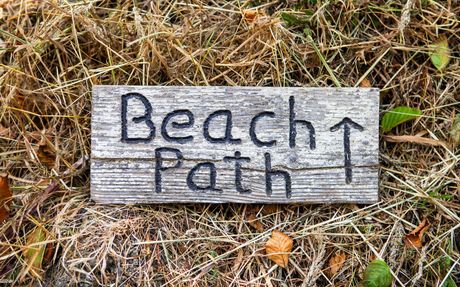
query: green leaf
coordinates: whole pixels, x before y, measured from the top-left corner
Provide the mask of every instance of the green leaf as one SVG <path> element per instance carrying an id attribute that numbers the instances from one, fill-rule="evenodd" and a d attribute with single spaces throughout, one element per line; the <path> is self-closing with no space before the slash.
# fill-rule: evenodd
<path id="1" fill-rule="evenodd" d="M 308 37 L 312 37 L 312 32 L 310 28 L 309 27 L 305 27 L 303 30 L 304 34 Z"/>
<path id="2" fill-rule="evenodd" d="M 430 196 L 430 197 L 439 199 L 443 200 L 448 201 L 452 200 L 453 196 L 449 194 L 442 194 L 436 191 L 432 191 L 427 194 Z"/>
<path id="3" fill-rule="evenodd" d="M 457 287 L 456 283 L 455 282 L 451 276 L 449 276 L 446 281 L 445 281 L 441 287 Z"/>
<path id="4" fill-rule="evenodd" d="M 430 44 L 430 48 L 432 51 L 430 55 L 431 60 L 433 64 L 439 71 L 443 71 L 447 66 L 450 60 L 450 57 L 451 51 L 449 47 L 447 39 L 445 37 L 441 37 L 438 41 L 431 45 Z"/>
<path id="5" fill-rule="evenodd" d="M 451 127 L 450 134 L 451 137 L 453 141 L 456 145 L 459 145 L 460 143 L 460 114 L 457 114 Z"/>
<path id="6" fill-rule="evenodd" d="M 425 8 L 428 4 L 429 0 L 422 0 L 420 1 L 421 5 L 421 6 Z"/>
<path id="7" fill-rule="evenodd" d="M 32 275 L 36 277 L 40 277 L 43 259 L 46 246 L 47 245 L 43 243 L 39 244 L 47 239 L 44 231 L 41 227 L 38 227 L 28 235 L 27 240 L 27 245 L 24 250 L 23 254 L 25 258 L 27 264 Z"/>
<path id="8" fill-rule="evenodd" d="M 281 17 L 288 26 L 301 25 L 307 24 L 309 20 L 305 17 L 295 16 L 297 15 L 286 13 L 287 12 L 282 12 L 281 15 Z"/>
<path id="9" fill-rule="evenodd" d="M 391 286 L 392 282 L 392 275 L 390 269 L 386 263 L 386 262 L 380 259 L 377 259 L 369 263 L 364 272 L 364 277 L 362 282 L 361 280 L 361 285 L 365 287 L 387 287 Z"/>
<path id="10" fill-rule="evenodd" d="M 314 15 L 314 11 L 310 9 L 304 9 L 302 10 L 307 16 L 311 16 Z"/>
<path id="11" fill-rule="evenodd" d="M 412 108 L 404 106 L 400 106 L 389 111 L 383 116 L 382 122 L 381 124 L 383 132 L 387 132 L 389 131 L 400 124 L 405 122 L 416 118 L 420 116 L 422 113 L 419 109 L 415 108 Z"/>

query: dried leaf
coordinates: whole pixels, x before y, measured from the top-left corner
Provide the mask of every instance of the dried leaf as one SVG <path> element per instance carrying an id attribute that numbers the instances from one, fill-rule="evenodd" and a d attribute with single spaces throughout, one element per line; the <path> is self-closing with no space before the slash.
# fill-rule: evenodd
<path id="1" fill-rule="evenodd" d="M 48 145 L 43 141 L 41 142 L 40 142 L 38 146 L 37 155 L 39 159 L 42 164 L 47 166 L 47 167 L 51 168 L 54 166 L 55 162 L 55 155 L 52 149 L 48 147 Z"/>
<path id="2" fill-rule="evenodd" d="M 265 247 L 268 258 L 275 262 L 278 265 L 284 268 L 286 268 L 288 264 L 288 259 L 289 255 L 292 250 L 293 246 L 293 240 L 287 235 L 279 231 L 275 230 L 272 234 L 271 238 L 267 241 Z"/>
<path id="3" fill-rule="evenodd" d="M 431 45 L 429 46 L 432 50 L 430 57 L 433 64 L 439 71 L 443 71 L 450 61 L 450 57 L 451 51 L 448 44 L 447 38 L 443 37 L 441 37 L 438 41 Z"/>
<path id="4" fill-rule="evenodd" d="M 330 258 L 328 263 L 329 269 L 327 270 L 327 274 L 329 277 L 333 277 L 334 275 L 338 273 L 338 272 L 343 266 L 346 259 L 346 254 L 343 252 L 337 252 L 335 255 Z"/>
<path id="5" fill-rule="evenodd" d="M 8 182 L 8 174 L 0 174 L 0 223 L 7 219 L 9 216 L 10 207 L 11 203 L 12 193 L 9 187 Z"/>
<path id="6" fill-rule="evenodd" d="M 411 247 L 421 248 L 422 246 L 422 241 L 423 235 L 428 229 L 430 225 L 425 218 L 422 221 L 411 233 L 406 235 L 404 239 L 406 246 Z"/>
<path id="7" fill-rule="evenodd" d="M 46 246 L 44 253 L 43 259 L 43 263 L 47 264 L 46 263 L 51 261 L 53 257 L 55 250 L 54 244 L 50 243 L 49 242 Z"/>
<path id="8" fill-rule="evenodd" d="M 91 75 L 91 79 L 90 77 L 92 84 L 93 85 L 100 85 L 101 83 L 99 76 L 97 74 L 92 76 Z"/>
<path id="9" fill-rule="evenodd" d="M 424 137 L 407 135 L 397 136 L 392 135 L 388 135 L 383 138 L 389 142 L 398 142 L 396 143 L 405 142 L 410 142 L 424 145 L 435 146 L 446 146 L 446 143 L 442 141 L 428 138 Z"/>
<path id="10" fill-rule="evenodd" d="M 258 11 L 256 10 L 243 10 L 243 16 L 246 22 L 250 23 L 254 22 L 258 14 Z"/>
<path id="11" fill-rule="evenodd" d="M 267 215 L 275 213 L 278 211 L 278 205 L 276 204 L 265 204 L 261 210 L 261 211 L 263 215 Z"/>
<path id="12" fill-rule="evenodd" d="M 451 127 L 450 134 L 451 138 L 455 145 L 460 145 L 460 114 L 457 114 Z"/>
<path id="13" fill-rule="evenodd" d="M 360 85 L 359 83 L 360 87 L 372 87 L 372 85 L 368 78 L 364 78 L 360 83 Z"/>
<path id="14" fill-rule="evenodd" d="M 0 137 L 10 138 L 12 133 L 11 128 L 7 128 L 5 127 L 0 124 Z"/>
<path id="15" fill-rule="evenodd" d="M 264 231 L 264 229 L 263 225 L 257 218 L 255 214 L 251 212 L 247 216 L 247 220 L 250 226 L 251 226 L 257 230 L 257 231 L 262 232 Z"/>
<path id="16" fill-rule="evenodd" d="M 35 197 L 35 198 L 30 204 L 28 208 L 26 209 L 25 214 L 29 214 L 30 213 L 37 207 L 42 205 L 42 203 L 46 201 L 52 194 L 55 190 L 59 188 L 59 185 L 57 181 L 54 180 L 50 182 L 50 183 L 40 194 L 39 196 Z"/>
<path id="17" fill-rule="evenodd" d="M 247 210 L 248 213 L 252 213 L 256 214 L 256 215 L 260 213 L 263 215 L 270 215 L 274 213 L 278 212 L 278 204 L 265 204 L 263 205 L 256 204 L 252 205 L 249 205 L 246 210 Z"/>
<path id="18" fill-rule="evenodd" d="M 27 265 L 27 271 L 32 275 L 37 278 L 41 278 L 41 272 L 43 259 L 45 251 L 46 245 L 45 243 L 41 244 L 40 243 L 46 240 L 45 231 L 40 227 L 38 227 L 30 233 L 27 238 L 27 246 L 24 248 L 23 253 L 24 258 Z"/>

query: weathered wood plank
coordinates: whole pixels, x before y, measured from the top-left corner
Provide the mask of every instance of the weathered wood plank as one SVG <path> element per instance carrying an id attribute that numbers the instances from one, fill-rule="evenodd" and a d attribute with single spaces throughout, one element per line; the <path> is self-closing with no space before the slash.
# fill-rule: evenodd
<path id="1" fill-rule="evenodd" d="M 95 86 L 93 90 L 91 188 L 91 195 L 94 200 L 101 203 L 220 202 L 239 202 L 243 203 L 264 202 L 353 202 L 370 203 L 378 200 L 378 130 L 379 94 L 377 89 L 359 88 L 280 88 L 258 87 L 156 87 L 134 86 Z"/>

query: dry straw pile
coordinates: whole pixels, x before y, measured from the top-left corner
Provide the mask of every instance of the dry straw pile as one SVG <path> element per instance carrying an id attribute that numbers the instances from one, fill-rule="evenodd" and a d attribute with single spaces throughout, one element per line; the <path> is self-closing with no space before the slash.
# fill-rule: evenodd
<path id="1" fill-rule="evenodd" d="M 364 268 L 375 258 L 383 258 L 392 269 L 394 286 L 437 286 L 443 282 L 453 282 L 459 274 L 460 212 L 459 151 L 449 134 L 455 115 L 460 112 L 459 97 L 460 68 L 458 59 L 460 7 L 456 0 L 442 1 L 420 0 L 393 1 L 339 0 L 257 1 L 112 1 L 108 0 L 62 1 L 2 0 L 0 4 L 0 101 L 0 171 L 7 174 L 13 201 L 6 202 L 0 232 L 0 281 L 8 285 L 83 286 L 107 285 L 116 286 L 329 286 L 355 286 L 362 278 Z M 342 86 L 372 86 L 381 88 L 381 112 L 402 105 L 422 109 L 422 117 L 399 126 L 381 138 L 381 201 L 374 205 L 282 205 L 278 206 L 226 205 L 178 205 L 98 206 L 89 200 L 89 174 L 91 89 L 93 84 L 147 85 Z M 266 258 L 265 243 L 274 230 L 279 230 L 293 238 L 293 248 L 285 269 Z M 430 61 L 430 45 L 446 38 L 451 49 L 449 64 L 440 72 Z M 424 220 L 425 236 L 413 247 L 406 236 Z"/>

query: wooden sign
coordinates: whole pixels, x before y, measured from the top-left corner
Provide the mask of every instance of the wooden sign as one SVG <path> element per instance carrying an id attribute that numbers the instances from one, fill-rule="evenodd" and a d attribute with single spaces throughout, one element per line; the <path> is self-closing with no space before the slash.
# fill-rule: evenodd
<path id="1" fill-rule="evenodd" d="M 100 203 L 130 203 L 203 202 L 218 203 L 229 202 L 252 203 L 287 203 L 300 202 L 319 203 L 342 202 L 371 203 L 378 201 L 378 172 L 379 96 L 378 88 L 284 88 L 262 87 L 178 87 L 156 86 L 94 86 L 93 91 L 91 182 L 91 198 Z"/>

